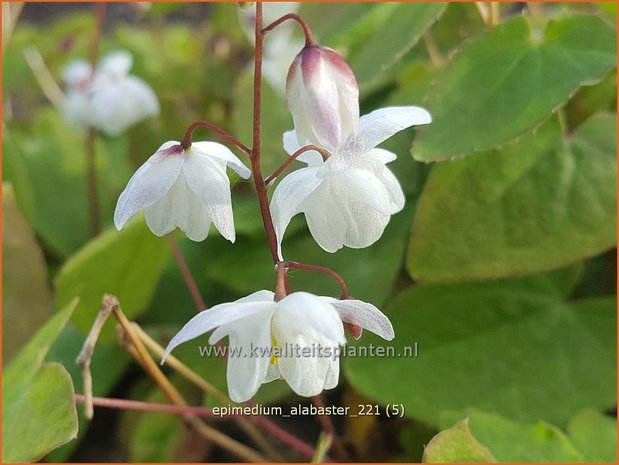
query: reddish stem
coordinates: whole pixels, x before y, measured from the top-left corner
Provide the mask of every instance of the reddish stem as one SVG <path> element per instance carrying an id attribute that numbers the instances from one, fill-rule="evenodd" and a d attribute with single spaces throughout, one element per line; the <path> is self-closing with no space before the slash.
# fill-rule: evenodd
<path id="1" fill-rule="evenodd" d="M 188 265 L 180 249 L 178 241 L 173 233 L 167 236 L 168 238 L 169 244 L 178 266 L 189 292 L 195 304 L 197 311 L 199 312 L 208 308 L 193 277 Z"/>
<path id="2" fill-rule="evenodd" d="M 200 120 L 191 124 L 187 129 L 181 142 L 182 149 L 187 150 L 191 146 L 193 133 L 196 128 L 201 127 L 206 127 L 233 144 L 247 155 L 251 155 L 251 149 L 239 141 L 238 139 L 214 124 L 204 120 Z"/>
<path id="3" fill-rule="evenodd" d="M 340 299 L 347 299 L 351 298 L 349 293 L 348 288 L 343 278 L 337 273 L 331 269 L 326 267 L 315 265 L 304 264 L 292 261 L 286 261 L 281 263 L 287 268 L 292 269 L 297 269 L 315 272 L 319 272 L 330 276 L 336 280 L 341 288 L 342 293 Z"/>
<path id="4" fill-rule="evenodd" d="M 98 407 L 141 411 L 150 412 L 157 412 L 175 414 L 181 415 L 192 414 L 203 417 L 224 419 L 231 418 L 244 417 L 264 430 L 283 444 L 285 444 L 310 460 L 314 455 L 314 448 L 292 435 L 282 428 L 266 418 L 262 416 L 253 416 L 234 414 L 228 414 L 224 416 L 215 415 L 212 408 L 208 408 L 195 406 L 183 406 L 113 398 L 97 397 L 93 397 L 93 405 Z M 75 403 L 85 403 L 85 396 L 80 394 L 75 394 Z"/>
<path id="5" fill-rule="evenodd" d="M 305 35 L 306 40 L 305 47 L 316 47 L 317 45 L 310 28 L 306 21 L 300 16 L 297 14 L 291 13 L 283 16 L 266 27 L 261 30 L 262 34 L 266 34 L 284 22 L 288 20 L 293 20 L 300 24 L 302 28 Z"/>
<path id="6" fill-rule="evenodd" d="M 250 157 L 252 176 L 258 199 L 264 227 L 272 257 L 274 264 L 277 264 L 279 260 L 277 252 L 277 240 L 269 206 L 267 190 L 262 174 L 260 161 L 261 153 L 261 92 L 262 70 L 263 47 L 264 35 L 262 31 L 262 2 L 256 2 L 255 44 L 254 79 L 253 126 L 253 136 L 252 149 Z"/>
<path id="7" fill-rule="evenodd" d="M 348 454 L 345 449 L 335 430 L 335 428 L 329 416 L 323 415 L 317 415 L 318 420 L 322 430 L 332 437 L 332 448 L 338 461 L 347 462 L 349 459 Z M 326 405 L 321 395 L 312 396 L 312 403 L 318 408 L 324 409 Z"/>
<path id="8" fill-rule="evenodd" d="M 299 149 L 287 158 L 281 166 L 273 172 L 270 176 L 266 178 L 265 183 L 268 188 L 276 179 L 279 175 L 287 169 L 289 165 L 304 153 L 311 150 L 319 152 L 325 162 L 329 158 L 330 154 L 328 151 L 320 147 L 313 145 L 307 145 Z"/>

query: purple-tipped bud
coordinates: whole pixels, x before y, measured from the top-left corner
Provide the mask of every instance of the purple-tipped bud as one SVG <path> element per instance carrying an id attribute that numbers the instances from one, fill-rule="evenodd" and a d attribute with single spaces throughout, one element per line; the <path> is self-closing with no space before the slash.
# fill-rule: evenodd
<path id="1" fill-rule="evenodd" d="M 286 94 L 288 106 L 292 114 L 297 138 L 300 144 L 313 143 L 334 153 L 352 134 L 356 134 L 359 117 L 358 85 L 352 71 L 343 58 L 328 47 L 306 47 L 297 55 L 288 72 Z"/>

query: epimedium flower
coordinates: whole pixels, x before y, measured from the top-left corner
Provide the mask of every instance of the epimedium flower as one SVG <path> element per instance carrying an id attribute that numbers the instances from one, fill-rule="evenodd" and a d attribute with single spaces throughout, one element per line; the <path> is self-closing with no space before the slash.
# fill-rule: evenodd
<path id="1" fill-rule="evenodd" d="M 162 359 L 162 364 L 174 348 L 213 330 L 208 342 L 213 345 L 227 336 L 229 341 L 227 372 L 227 381 L 230 398 L 236 402 L 243 402 L 251 398 L 263 384 L 283 377 L 296 394 L 307 397 L 316 395 L 337 385 L 339 376 L 339 359 L 333 356 L 335 350 L 346 343 L 343 322 L 362 327 L 388 340 L 394 339 L 394 332 L 389 319 L 371 304 L 357 300 L 340 300 L 329 297 L 318 296 L 305 292 L 295 292 L 275 302 L 273 292 L 262 290 L 231 303 L 220 304 L 201 312 L 190 320 L 169 342 Z M 325 357 L 327 347 L 333 350 Z M 303 355 L 304 347 L 311 352 Z M 282 349 L 276 358 L 277 353 L 276 348 Z"/>
<path id="2" fill-rule="evenodd" d="M 207 236 L 212 222 L 224 238 L 234 242 L 235 234 L 231 201 L 231 191 L 229 177 L 225 174 L 227 165 L 245 179 L 250 178 L 250 171 L 226 146 L 213 142 L 195 142 L 185 149 L 177 141 L 169 141 L 162 145 L 134 174 L 119 198 L 114 215 L 115 227 L 120 230 L 128 220 L 140 211 L 144 210 L 147 224 L 153 233 L 159 236 L 165 235 L 178 227 L 185 232 L 188 238 L 194 241 L 203 241 Z"/>
<path id="3" fill-rule="evenodd" d="M 385 164 L 395 160 L 396 155 L 384 149 L 375 147 L 396 133 L 411 126 L 431 123 L 431 115 L 423 107 L 405 107 L 390 107 L 377 110 L 359 119 L 358 131 L 333 151 L 326 161 L 315 151 L 304 152 L 298 159 L 308 165 L 291 173 L 277 185 L 270 204 L 281 259 L 281 244 L 284 233 L 292 217 L 299 213 L 304 213 L 310 232 L 318 244 L 327 252 L 334 252 L 342 247 L 361 248 L 369 246 L 380 238 L 391 216 L 403 208 L 405 199 L 400 184 Z M 291 155 L 301 147 L 315 142 L 310 140 L 299 140 L 292 130 L 284 134 L 284 148 Z"/>
<path id="4" fill-rule="evenodd" d="M 83 131 L 91 126 L 109 135 L 118 135 L 134 124 L 150 116 L 159 114 L 159 104 L 153 89 L 141 79 L 129 74 L 134 59 L 128 51 L 119 50 L 110 53 L 101 58 L 93 71 L 91 64 L 84 60 L 77 60 L 70 63 L 64 68 L 63 79 L 66 85 L 66 97 L 61 110 L 67 123 Z"/>
<path id="5" fill-rule="evenodd" d="M 330 48 L 311 45 L 302 49 L 291 65 L 287 76 L 286 97 L 289 109 L 292 114 L 296 135 L 300 145 L 302 141 L 307 140 L 330 151 L 334 151 L 350 137 L 356 135 L 359 118 L 359 91 L 355 76 L 345 60 Z"/>

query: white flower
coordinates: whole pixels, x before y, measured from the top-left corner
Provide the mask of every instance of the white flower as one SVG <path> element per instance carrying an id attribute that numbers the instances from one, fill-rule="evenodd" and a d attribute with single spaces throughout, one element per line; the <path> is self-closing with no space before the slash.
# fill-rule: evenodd
<path id="1" fill-rule="evenodd" d="M 325 162 L 316 151 L 306 152 L 298 158 L 309 165 L 293 172 L 281 181 L 274 192 L 270 206 L 281 256 L 281 242 L 286 228 L 294 215 L 304 213 L 310 231 L 317 243 L 327 252 L 334 252 L 344 246 L 355 248 L 367 247 L 379 239 L 391 216 L 404 207 L 404 195 L 397 180 L 385 164 L 397 158 L 394 153 L 375 147 L 396 133 L 411 126 L 431 123 L 431 115 L 420 107 L 392 107 L 377 110 L 360 118 L 358 132 L 336 149 Z M 290 155 L 311 141 L 298 141 L 293 131 L 284 134 L 284 148 Z"/>
<path id="2" fill-rule="evenodd" d="M 388 340 L 394 337 L 393 328 L 388 318 L 372 305 L 358 300 L 339 300 L 329 297 L 322 297 L 303 292 L 295 292 L 275 303 L 273 292 L 262 290 L 234 302 L 217 305 L 196 315 L 177 333 L 167 346 L 162 362 L 174 348 L 183 343 L 215 329 L 209 339 L 209 344 L 214 344 L 224 337 L 229 336 L 227 379 L 230 398 L 236 402 L 246 401 L 256 393 L 261 384 L 283 377 L 297 394 L 307 397 L 317 395 L 324 389 L 331 389 L 337 385 L 339 376 L 339 359 L 334 354 L 336 349 L 345 344 L 343 322 L 358 325 Z"/>
<path id="3" fill-rule="evenodd" d="M 138 77 L 128 74 L 132 64 L 132 55 L 126 51 L 115 51 L 101 58 L 93 74 L 92 66 L 84 60 L 78 60 L 68 64 L 63 73 L 63 79 L 67 87 L 66 97 L 62 111 L 67 123 L 83 131 L 90 127 L 96 128 L 109 135 L 118 135 L 130 126 L 149 116 L 153 116 L 159 114 L 159 103 L 151 87 Z"/>
<path id="4" fill-rule="evenodd" d="M 306 47 L 298 54 L 289 70 L 287 78 L 286 95 L 288 106 L 292 114 L 298 141 L 308 140 L 330 151 L 334 151 L 350 137 L 356 135 L 359 118 L 359 90 L 354 74 L 343 58 L 329 48 L 316 46 Z"/>
<path id="5" fill-rule="evenodd" d="M 162 236 L 180 227 L 192 241 L 203 241 L 207 236 L 212 222 L 222 235 L 233 243 L 235 239 L 235 233 L 231 203 L 230 182 L 226 174 L 226 166 L 232 167 L 241 177 L 248 179 L 251 171 L 226 147 L 214 142 L 194 142 L 189 149 L 183 150 L 178 141 L 171 141 L 164 144 L 136 171 L 119 197 L 114 216 L 115 227 L 120 230 L 130 218 L 144 209 L 147 224 L 154 234 Z"/>

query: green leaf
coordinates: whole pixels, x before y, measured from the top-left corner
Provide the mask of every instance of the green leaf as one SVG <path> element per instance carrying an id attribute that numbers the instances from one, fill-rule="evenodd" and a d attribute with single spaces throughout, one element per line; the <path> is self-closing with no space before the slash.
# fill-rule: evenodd
<path id="1" fill-rule="evenodd" d="M 476 151 L 490 149 L 509 141 L 537 125 L 553 111 L 567 100 L 578 87 L 600 80 L 609 70 L 616 66 L 616 28 L 598 16 L 565 15 L 549 21 L 545 29 L 520 15 L 496 27 L 463 48 L 443 70 L 428 96 L 427 105 L 433 117 L 433 123 L 420 129 L 413 148 L 413 156 L 420 161 L 444 160 Z"/>
<path id="2" fill-rule="evenodd" d="M 15 185 L 17 198 L 31 203 L 32 225 L 48 249 L 61 256 L 68 256 L 89 239 L 89 228 L 85 158 L 85 138 L 67 126 L 55 110 L 47 109 L 39 112 L 37 120 L 27 128 L 14 128 L 11 134 L 11 144 L 7 145 L 8 152 L 4 155 L 14 160 L 12 165 L 23 165 L 21 177 L 30 180 Z M 106 225 L 111 224 L 112 213 L 116 197 L 129 173 L 120 142 L 104 144 L 101 138 L 97 140 L 96 149 L 98 189 L 102 222 Z"/>
<path id="3" fill-rule="evenodd" d="M 3 394 L 3 419 L 2 456 L 3 462 L 19 462 L 36 461 L 49 451 L 71 440 L 76 436 L 78 427 L 74 398 L 73 384 L 70 377 L 62 365 L 55 363 L 42 364 L 50 347 L 76 308 L 77 302 L 73 301 L 62 311 L 57 314 L 44 325 L 4 371 L 2 390 Z"/>
<path id="4" fill-rule="evenodd" d="M 488 152 L 435 166 L 420 198 L 419 210 L 414 222 L 407 262 L 408 270 L 416 279 L 427 282 L 470 280 L 515 275 L 547 270 L 599 254 L 616 244 L 616 114 L 595 114 L 565 141 L 555 120 L 551 120 L 537 131 L 498 151 Z"/>
<path id="5" fill-rule="evenodd" d="M 585 410 L 574 417 L 568 424 L 568 432 L 570 439 L 583 455 L 584 461 L 591 463 L 596 462 L 602 462 L 617 463 L 617 423 L 616 418 L 604 415 L 594 410 Z"/>
<path id="6" fill-rule="evenodd" d="M 440 432 L 429 442 L 425 449 L 422 459 L 424 463 L 467 463 L 472 462 L 481 463 L 496 462 L 490 451 L 473 436 L 469 428 L 468 419 L 463 419 L 450 428 Z"/>
<path id="7" fill-rule="evenodd" d="M 103 295 L 108 292 L 117 296 L 127 317 L 132 318 L 138 315 L 147 308 L 170 253 L 165 238 L 159 238 L 152 234 L 142 218 L 131 222 L 120 231 L 110 230 L 91 241 L 67 261 L 60 270 L 55 281 L 58 305 L 62 306 L 75 297 L 80 297 L 80 302 L 74 316 L 73 320 L 82 331 L 87 332 L 93 323 L 100 308 Z M 108 337 L 114 335 L 110 328 L 104 328 L 104 334 Z"/>
<path id="8" fill-rule="evenodd" d="M 385 311 L 393 323 L 396 339 L 389 344 L 375 336 L 366 333 L 357 344 L 361 346 L 376 345 L 395 351 L 396 357 L 346 357 L 344 365 L 348 379 L 359 392 L 381 403 L 403 404 L 407 414 L 435 426 L 441 410 L 462 410 L 474 407 L 504 415 L 519 421 L 535 421 L 541 417 L 561 426 L 583 408 L 609 408 L 615 404 L 616 334 L 615 298 L 599 298 L 563 303 L 562 299 L 573 285 L 561 272 L 548 275 L 508 280 L 452 285 L 414 286 L 401 293 Z M 402 356 L 415 342 L 418 349 L 418 357 Z"/>
<path id="9" fill-rule="evenodd" d="M 2 355 L 4 364 L 29 340 L 31 336 L 51 315 L 52 298 L 49 286 L 46 263 L 41 249 L 28 224 L 17 207 L 12 186 L 3 182 L 2 191 L 2 214 L 3 266 L 10 271 L 4 275 L 2 298 L 2 319 L 4 327 L 11 330 L 4 332 L 2 340 Z"/>
<path id="10" fill-rule="evenodd" d="M 539 463 L 558 462 L 569 463 L 581 461 L 582 457 L 567 437 L 559 428 L 542 421 L 531 423 L 516 422 L 492 413 L 487 413 L 473 409 L 467 417 L 471 435 L 485 445 L 498 462 L 534 462 Z M 452 423 L 455 415 L 448 413 L 441 416 L 441 424 L 446 427 Z"/>
<path id="11" fill-rule="evenodd" d="M 396 63 L 414 46 L 424 33 L 440 16 L 444 12 L 447 3 L 401 3 L 384 22 L 379 33 L 366 40 L 362 49 L 355 55 L 350 64 L 361 88 L 369 85 L 387 72 Z"/>

